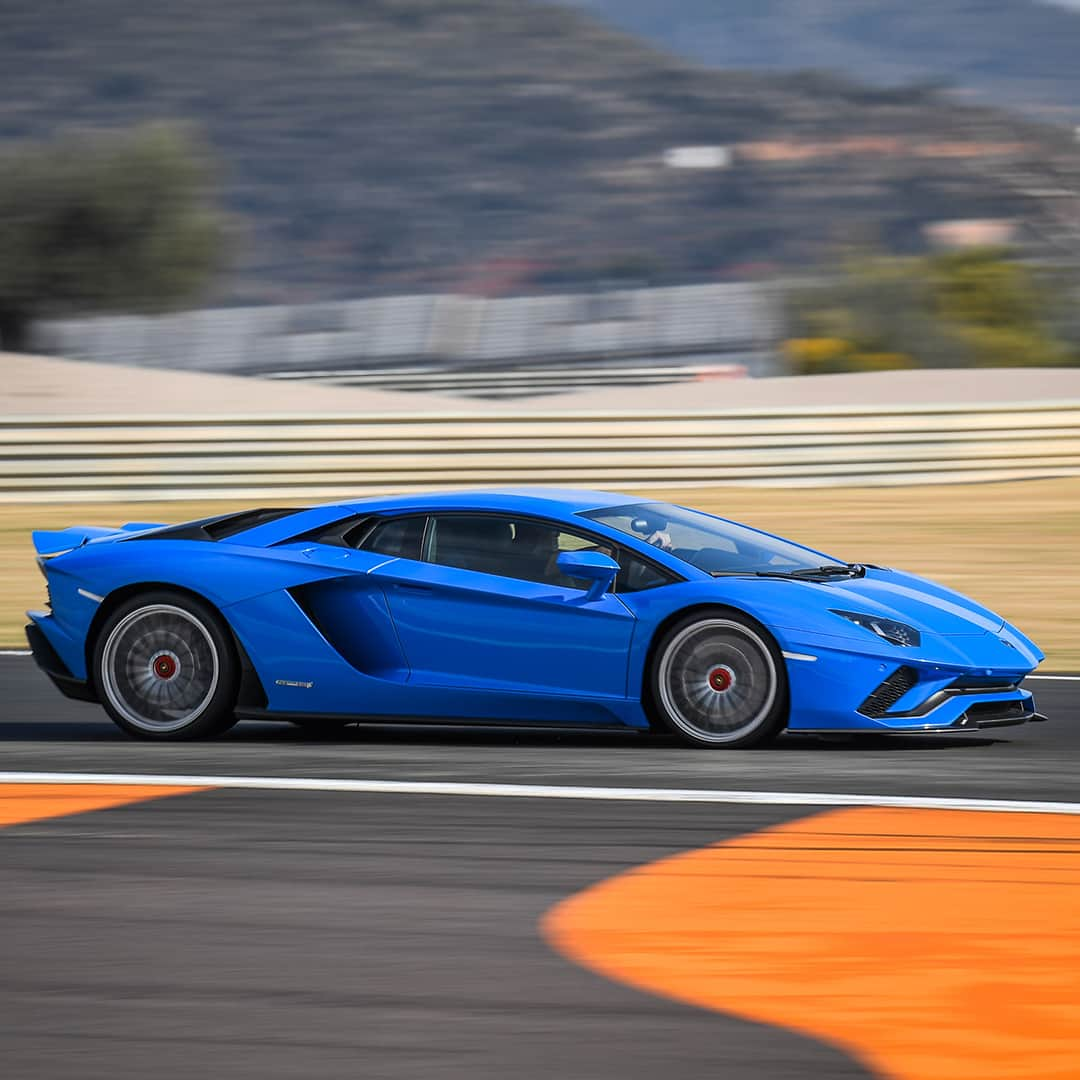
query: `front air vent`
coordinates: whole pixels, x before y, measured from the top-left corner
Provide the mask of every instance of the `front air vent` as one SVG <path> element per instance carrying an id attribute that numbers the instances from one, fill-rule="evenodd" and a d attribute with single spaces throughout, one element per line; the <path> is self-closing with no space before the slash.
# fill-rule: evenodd
<path id="1" fill-rule="evenodd" d="M 918 681 L 918 672 L 909 666 L 901 666 L 876 687 L 874 691 L 862 702 L 857 711 L 868 718 L 876 719 L 884 716 Z"/>
<path id="2" fill-rule="evenodd" d="M 959 726 L 979 726 L 985 724 L 996 724 L 1023 723 L 1031 714 L 1031 700 L 1011 700 L 1013 701 L 985 702 L 977 703 L 970 706 L 960 721 Z"/>

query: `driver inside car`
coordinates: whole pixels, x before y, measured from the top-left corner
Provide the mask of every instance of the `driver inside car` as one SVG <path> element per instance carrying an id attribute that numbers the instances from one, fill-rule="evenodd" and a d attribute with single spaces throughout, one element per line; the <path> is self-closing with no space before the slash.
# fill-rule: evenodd
<path id="1" fill-rule="evenodd" d="M 665 551 L 670 551 L 673 547 L 673 543 L 669 533 L 661 528 L 653 531 L 650 535 L 646 537 L 646 542 L 651 545 Z"/>
<path id="2" fill-rule="evenodd" d="M 667 529 L 668 522 L 662 518 L 650 517 L 641 517 L 633 520 L 630 527 L 634 532 L 644 537 L 645 542 L 664 551 L 671 551 L 674 546 L 672 539 Z"/>

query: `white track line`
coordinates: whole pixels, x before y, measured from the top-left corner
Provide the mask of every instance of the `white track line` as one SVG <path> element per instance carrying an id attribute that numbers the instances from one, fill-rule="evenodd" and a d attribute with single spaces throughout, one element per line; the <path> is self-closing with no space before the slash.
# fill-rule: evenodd
<path id="1" fill-rule="evenodd" d="M 79 784 L 175 786 L 268 790 L 328 791 L 350 793 L 506 797 L 673 803 L 699 803 L 798 806 L 863 806 L 1080 815 L 1080 803 L 1065 802 L 882 795 L 867 794 L 731 790 L 639 788 L 509 784 L 470 782 L 438 782 L 290 777 L 117 774 L 50 772 L 0 772 L 0 784 Z"/>
<path id="2" fill-rule="evenodd" d="M 0 656 L 31 656 L 32 654 L 30 650 L 0 650 Z"/>
<path id="3" fill-rule="evenodd" d="M 1030 675 L 1026 677 L 1025 681 L 1032 680 L 1063 681 L 1073 681 L 1080 682 L 1080 676 L 1070 675 Z"/>

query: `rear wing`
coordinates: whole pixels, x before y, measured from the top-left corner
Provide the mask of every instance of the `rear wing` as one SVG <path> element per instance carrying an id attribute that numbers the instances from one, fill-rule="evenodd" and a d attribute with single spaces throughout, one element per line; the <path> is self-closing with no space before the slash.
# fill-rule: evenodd
<path id="1" fill-rule="evenodd" d="M 39 560 L 45 560 L 67 553 L 95 540 L 110 538 L 118 540 L 133 538 L 142 533 L 141 539 L 218 541 L 253 529 L 278 519 L 301 513 L 303 508 L 288 508 L 262 508 L 222 514 L 193 521 L 172 525 L 160 523 L 130 522 L 118 527 L 75 526 L 55 531 L 33 531 L 32 538 Z"/>
<path id="2" fill-rule="evenodd" d="M 119 527 L 73 526 L 62 530 L 50 531 L 39 530 L 32 532 L 32 540 L 38 557 L 42 559 L 53 558 L 79 548 L 92 540 L 163 527 L 159 524 L 132 522 Z"/>

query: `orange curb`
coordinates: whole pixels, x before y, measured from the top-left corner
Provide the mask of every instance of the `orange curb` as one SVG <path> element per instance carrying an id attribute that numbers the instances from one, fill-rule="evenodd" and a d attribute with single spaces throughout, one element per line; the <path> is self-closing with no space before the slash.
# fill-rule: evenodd
<path id="1" fill-rule="evenodd" d="M 894 809 L 850 809 L 833 811 L 660 861 L 600 883 L 551 909 L 542 927 L 554 947 L 588 968 L 648 991 L 755 1021 L 793 1029 L 841 1048 L 882 1076 L 906 1080 L 1072 1080 L 1080 1074 L 1080 818 L 1072 816 Z"/>
<path id="2" fill-rule="evenodd" d="M 156 798 L 199 791 L 206 788 L 181 786 L 82 784 L 0 784 L 0 827 L 98 810 Z"/>

